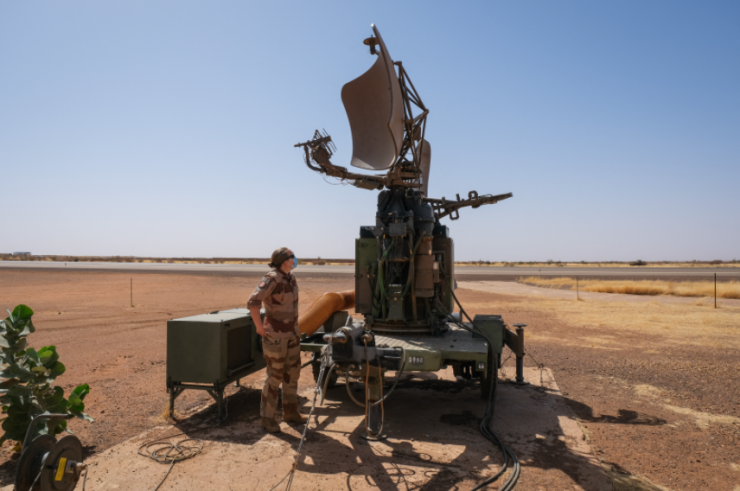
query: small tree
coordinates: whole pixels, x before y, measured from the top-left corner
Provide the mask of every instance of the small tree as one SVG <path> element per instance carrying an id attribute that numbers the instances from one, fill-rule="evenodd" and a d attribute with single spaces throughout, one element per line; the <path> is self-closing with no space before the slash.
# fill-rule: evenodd
<path id="1" fill-rule="evenodd" d="M 2 367 L 0 385 L 0 403 L 2 403 L 2 428 L 5 432 L 0 439 L 0 445 L 7 440 L 22 442 L 33 418 L 39 415 L 53 413 L 69 414 L 91 422 L 94 420 L 83 412 L 85 407 L 83 400 L 90 390 L 88 384 L 79 385 L 73 390 L 68 399 L 64 397 L 64 389 L 52 383 L 66 371 L 54 346 L 46 346 L 37 351 L 28 345 L 27 336 L 35 331 L 32 321 L 33 312 L 27 305 L 18 305 L 5 321 L 0 321 L 0 363 Z M 66 421 L 51 422 L 38 424 L 34 431 L 34 437 L 43 434 L 55 435 L 68 430 Z"/>

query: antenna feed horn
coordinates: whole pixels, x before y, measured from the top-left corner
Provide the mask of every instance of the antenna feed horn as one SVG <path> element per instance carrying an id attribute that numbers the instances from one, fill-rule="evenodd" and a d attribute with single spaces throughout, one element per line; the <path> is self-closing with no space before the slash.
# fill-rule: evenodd
<path id="1" fill-rule="evenodd" d="M 373 54 L 377 54 L 376 46 L 380 43 L 379 42 L 377 38 L 373 36 L 372 36 L 368 38 L 366 38 L 363 42 L 363 44 L 370 47 L 370 53 Z"/>

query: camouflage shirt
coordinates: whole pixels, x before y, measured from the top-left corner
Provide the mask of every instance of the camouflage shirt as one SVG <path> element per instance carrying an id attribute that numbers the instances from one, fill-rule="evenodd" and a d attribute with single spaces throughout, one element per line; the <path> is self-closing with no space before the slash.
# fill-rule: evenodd
<path id="1" fill-rule="evenodd" d="M 268 338 L 279 339 L 299 335 L 298 320 L 298 286 L 295 278 L 291 273 L 286 274 L 277 268 L 265 275 L 249 298 L 247 305 L 248 308 L 264 306 L 266 313 L 264 324 L 264 328 Z"/>

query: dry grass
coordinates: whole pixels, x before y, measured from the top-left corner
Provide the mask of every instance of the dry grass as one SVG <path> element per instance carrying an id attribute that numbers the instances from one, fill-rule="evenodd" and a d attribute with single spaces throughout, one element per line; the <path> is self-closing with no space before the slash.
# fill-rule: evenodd
<path id="1" fill-rule="evenodd" d="M 679 282 L 655 280 L 595 280 L 583 279 L 578 281 L 580 291 L 642 295 L 668 295 L 684 297 L 714 297 L 714 282 L 708 281 L 695 281 Z M 561 277 L 555 278 L 528 277 L 518 279 L 523 283 L 550 288 L 576 288 L 576 280 L 572 278 Z M 734 280 L 729 282 L 717 282 L 717 298 L 740 299 L 740 282 Z"/>
<path id="2" fill-rule="evenodd" d="M 601 262 L 569 261 L 550 261 L 546 262 L 530 261 L 507 262 L 503 261 L 488 261 L 481 260 L 477 261 L 456 261 L 455 266 L 479 266 L 502 267 L 550 268 L 566 267 L 593 268 L 628 268 L 640 270 L 643 266 L 633 266 L 630 262 L 608 261 Z M 664 261 L 648 262 L 644 266 L 650 268 L 740 268 L 740 261 L 736 260 L 730 261 L 682 261 L 678 262 Z"/>
<path id="3" fill-rule="evenodd" d="M 172 418 L 173 415 L 171 411 L 170 412 L 169 401 L 162 409 L 162 410 L 159 417 L 159 421 L 163 422 L 168 421 Z"/>
<path id="4" fill-rule="evenodd" d="M 573 327 L 572 336 L 554 337 L 547 334 L 547 329 L 541 330 L 532 325 L 528 330 L 527 337 L 561 345 L 587 347 L 604 350 L 628 350 L 634 347 L 634 337 L 630 344 L 625 342 L 620 334 L 626 332 L 659 335 L 664 338 L 663 342 L 678 345 L 700 345 L 721 348 L 740 349 L 740 307 L 726 306 L 720 309 L 710 309 L 690 304 L 670 304 L 654 301 L 641 303 L 591 300 L 577 302 L 570 300 L 528 296 L 525 310 L 544 312 Z M 474 312 L 490 310 L 491 303 L 463 301 L 469 311 Z M 515 314 L 508 314 L 511 319 Z M 651 347 L 645 343 L 644 348 Z"/>

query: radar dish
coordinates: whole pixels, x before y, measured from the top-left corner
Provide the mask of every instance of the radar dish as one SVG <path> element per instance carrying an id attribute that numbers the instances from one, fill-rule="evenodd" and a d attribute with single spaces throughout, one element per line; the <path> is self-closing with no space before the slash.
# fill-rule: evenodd
<path id="1" fill-rule="evenodd" d="M 374 23 L 372 27 L 379 49 L 378 58 L 369 70 L 354 80 L 344 85 L 341 94 L 352 132 L 353 147 L 352 166 L 370 170 L 384 170 L 394 164 L 401 150 L 404 131 L 403 120 L 404 116 L 403 99 L 399 82 L 392 59 Z"/>

